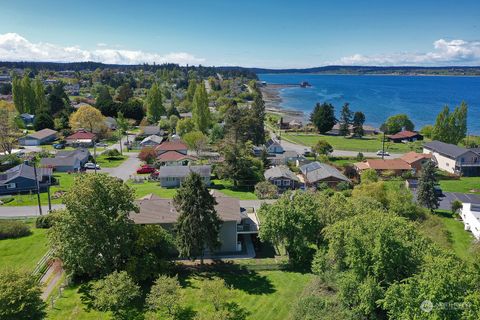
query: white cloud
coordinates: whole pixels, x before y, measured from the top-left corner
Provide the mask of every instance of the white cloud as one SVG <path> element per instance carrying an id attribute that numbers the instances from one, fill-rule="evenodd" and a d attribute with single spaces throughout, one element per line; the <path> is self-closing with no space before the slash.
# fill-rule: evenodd
<path id="1" fill-rule="evenodd" d="M 123 50 L 107 48 L 107 44 L 101 43 L 97 44 L 98 49 L 90 50 L 82 49 L 78 46 L 65 47 L 44 42 L 33 43 L 16 33 L 7 33 L 5 34 L 0 34 L 0 61 L 33 61 L 56 62 L 73 62 L 92 61 L 110 64 L 130 64 L 155 63 L 160 64 L 164 63 L 193 64 L 198 64 L 203 63 L 206 59 L 198 58 L 191 54 L 183 52 L 174 52 L 163 55 L 156 53 L 145 52 L 138 50 Z"/>
<path id="2" fill-rule="evenodd" d="M 330 64 L 351 65 L 376 65 L 380 66 L 391 65 L 399 66 L 412 65 L 426 66 L 443 65 L 480 65 L 480 41 L 453 40 L 449 41 L 443 39 L 439 39 L 433 43 L 434 47 L 433 51 L 425 53 L 418 53 L 406 52 L 389 54 L 371 55 L 365 55 L 357 54 L 350 56 L 344 57 Z"/>

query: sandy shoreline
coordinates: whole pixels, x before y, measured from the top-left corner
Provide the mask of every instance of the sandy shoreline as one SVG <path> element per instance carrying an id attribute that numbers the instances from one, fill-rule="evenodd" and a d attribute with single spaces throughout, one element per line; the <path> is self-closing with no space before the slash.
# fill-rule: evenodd
<path id="1" fill-rule="evenodd" d="M 301 111 L 296 110 L 288 109 L 281 107 L 282 99 L 280 95 L 280 91 L 285 88 L 298 87 L 297 85 L 271 84 L 268 84 L 265 86 L 260 87 L 265 105 L 266 111 L 286 116 L 291 119 L 294 119 L 305 123 L 306 119 L 306 115 Z"/>

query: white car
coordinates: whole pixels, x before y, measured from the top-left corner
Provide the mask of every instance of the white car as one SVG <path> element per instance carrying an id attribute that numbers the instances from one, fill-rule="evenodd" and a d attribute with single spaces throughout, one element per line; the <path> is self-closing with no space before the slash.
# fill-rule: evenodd
<path id="1" fill-rule="evenodd" d="M 378 150 L 376 154 L 379 156 L 390 156 L 390 154 L 386 151 Z"/>
<path id="2" fill-rule="evenodd" d="M 86 164 L 85 162 L 84 168 L 87 169 L 98 169 L 96 170 L 100 169 L 100 166 L 97 164 L 95 164 L 91 162 L 87 162 Z"/>

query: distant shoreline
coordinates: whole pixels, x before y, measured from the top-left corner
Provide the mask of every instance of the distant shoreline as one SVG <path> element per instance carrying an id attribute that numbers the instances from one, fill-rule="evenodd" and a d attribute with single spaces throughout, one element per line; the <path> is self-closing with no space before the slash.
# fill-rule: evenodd
<path id="1" fill-rule="evenodd" d="M 388 73 L 390 74 L 374 73 L 369 74 L 361 73 L 332 73 L 314 72 L 310 73 L 296 72 L 291 72 L 285 73 L 281 72 L 275 73 L 277 72 L 259 72 L 261 73 L 256 73 L 257 75 L 261 74 L 266 75 L 307 75 L 305 76 L 314 75 L 337 76 L 381 76 L 404 77 L 463 77 L 468 78 L 473 77 L 475 78 L 480 77 L 480 75 L 471 75 L 449 74 L 402 74 Z"/>
<path id="2" fill-rule="evenodd" d="M 262 93 L 262 96 L 265 103 L 265 108 L 267 112 L 274 113 L 283 116 L 287 116 L 291 119 L 294 119 L 305 123 L 306 119 L 307 119 L 305 113 L 299 110 L 287 109 L 281 106 L 283 100 L 282 100 L 280 92 L 282 89 L 289 88 L 299 87 L 299 85 L 272 84 L 268 84 L 265 86 L 261 86 L 260 89 Z"/>

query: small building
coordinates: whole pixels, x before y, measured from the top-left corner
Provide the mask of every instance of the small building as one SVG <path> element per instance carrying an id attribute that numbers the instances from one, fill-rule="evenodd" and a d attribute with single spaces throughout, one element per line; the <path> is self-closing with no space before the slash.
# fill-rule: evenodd
<path id="1" fill-rule="evenodd" d="M 195 160 L 196 162 L 197 158 L 191 155 L 185 154 L 175 151 L 166 151 L 168 152 L 161 153 L 157 158 L 157 162 L 162 166 L 186 166 L 191 165 Z"/>
<path id="2" fill-rule="evenodd" d="M 267 157 L 271 165 L 275 166 L 280 165 L 286 165 L 290 162 L 295 162 L 295 164 L 297 160 L 301 160 L 306 158 L 302 155 L 299 155 L 298 153 L 294 151 L 288 150 L 283 153 L 279 154 L 272 154 Z"/>
<path id="3" fill-rule="evenodd" d="M 26 126 L 27 125 L 33 124 L 35 117 L 36 116 L 31 114 L 26 113 L 20 114 L 19 118 L 20 117 Z"/>
<path id="4" fill-rule="evenodd" d="M 299 183 L 299 179 L 288 167 L 284 165 L 280 165 L 266 170 L 264 174 L 265 180 L 277 186 L 280 190 L 293 189 L 297 188 Z"/>
<path id="5" fill-rule="evenodd" d="M 411 167 L 408 163 L 401 159 L 367 159 L 366 161 L 354 163 L 355 168 L 359 173 L 367 169 L 374 169 L 377 173 L 381 174 L 385 172 L 390 171 L 395 173 L 395 175 L 400 175 L 406 172 L 411 171 Z"/>
<path id="6" fill-rule="evenodd" d="M 141 128 L 140 126 L 140 131 L 139 135 L 143 137 L 152 136 L 150 135 L 164 136 L 165 134 L 164 130 L 160 129 L 160 127 L 158 126 L 142 126 Z"/>
<path id="7" fill-rule="evenodd" d="M 186 112 L 184 113 L 179 113 L 179 115 L 181 119 L 186 118 L 192 118 L 192 112 Z"/>
<path id="8" fill-rule="evenodd" d="M 335 187 L 338 183 L 343 182 L 351 183 L 351 181 L 337 169 L 335 167 L 316 161 L 304 165 L 300 167 L 301 172 L 304 180 L 307 186 L 313 186 L 317 187 L 319 184 L 324 183 L 331 187 Z"/>
<path id="9" fill-rule="evenodd" d="M 473 150 L 460 147 L 452 144 L 448 144 L 440 141 L 433 141 L 423 144 L 423 153 L 432 154 L 432 159 L 439 169 L 455 174 L 465 176 L 480 176 L 480 155 Z"/>
<path id="10" fill-rule="evenodd" d="M 370 125 L 364 125 L 362 126 L 364 134 L 365 135 L 374 135 L 378 134 L 379 130 L 376 128 Z M 332 128 L 331 130 L 327 132 L 328 134 L 333 135 L 340 135 L 340 124 L 338 123 L 336 123 Z M 348 134 L 353 134 L 353 129 L 354 129 L 353 125 L 350 124 L 348 127 Z"/>
<path id="11" fill-rule="evenodd" d="M 52 169 L 46 168 L 37 168 L 35 173 L 35 169 L 31 166 L 25 163 L 14 167 L 0 174 L 0 195 L 9 195 L 23 193 L 32 192 L 37 190 L 37 180 L 40 192 L 46 191 L 46 190 L 51 183 Z"/>
<path id="12" fill-rule="evenodd" d="M 84 148 L 74 150 L 70 151 L 58 151 L 54 158 L 42 158 L 40 161 L 40 166 L 43 167 L 50 168 L 57 172 L 75 172 L 80 171 L 88 160 L 90 156 L 90 152 Z"/>
<path id="13" fill-rule="evenodd" d="M 48 143 L 52 142 L 57 139 L 57 131 L 50 129 L 47 128 L 43 129 L 28 135 L 19 139 L 19 144 L 23 146 L 37 146 Z"/>
<path id="14" fill-rule="evenodd" d="M 211 167 L 210 165 L 200 165 L 198 166 L 165 166 L 161 167 L 159 171 L 158 178 L 162 187 L 179 187 L 186 177 L 193 172 L 199 174 L 203 180 L 206 185 L 210 185 Z"/>
<path id="15" fill-rule="evenodd" d="M 106 117 L 104 122 L 108 129 L 112 130 L 116 130 L 117 128 L 117 122 L 115 118 L 111 117 Z"/>
<path id="16" fill-rule="evenodd" d="M 283 148 L 278 140 L 274 139 L 270 139 L 265 143 L 265 147 L 268 153 L 271 154 L 279 154 L 284 152 L 284 148 Z"/>
<path id="17" fill-rule="evenodd" d="M 80 130 L 65 138 L 66 144 L 70 146 L 79 147 L 89 147 L 93 146 L 95 141 L 97 137 L 96 134 L 89 132 L 85 130 Z"/>
<path id="18" fill-rule="evenodd" d="M 387 135 L 387 139 L 392 142 L 397 143 L 404 143 L 418 141 L 423 140 L 423 136 L 417 132 L 405 130 L 392 135 Z"/>
<path id="19" fill-rule="evenodd" d="M 155 149 L 158 155 L 160 155 L 163 153 L 170 151 L 175 151 L 182 154 L 187 155 L 188 149 L 188 147 L 183 141 L 179 140 L 173 140 L 171 141 L 165 141 L 156 147 Z"/>
<path id="20" fill-rule="evenodd" d="M 427 154 L 414 152 L 413 151 L 405 154 L 401 157 L 399 158 L 401 159 L 410 165 L 411 169 L 416 173 L 421 171 L 423 167 L 427 162 L 431 161 L 432 156 L 431 154 Z"/>
<path id="21" fill-rule="evenodd" d="M 476 204 L 468 203 L 463 203 L 463 205 L 460 214 L 465 226 L 465 230 L 471 231 L 474 236 L 477 240 L 480 240 L 480 205 Z"/>
<path id="22" fill-rule="evenodd" d="M 140 146 L 143 147 L 155 147 L 162 143 L 163 139 L 164 138 L 156 135 L 151 135 L 145 138 L 140 142 Z"/>

